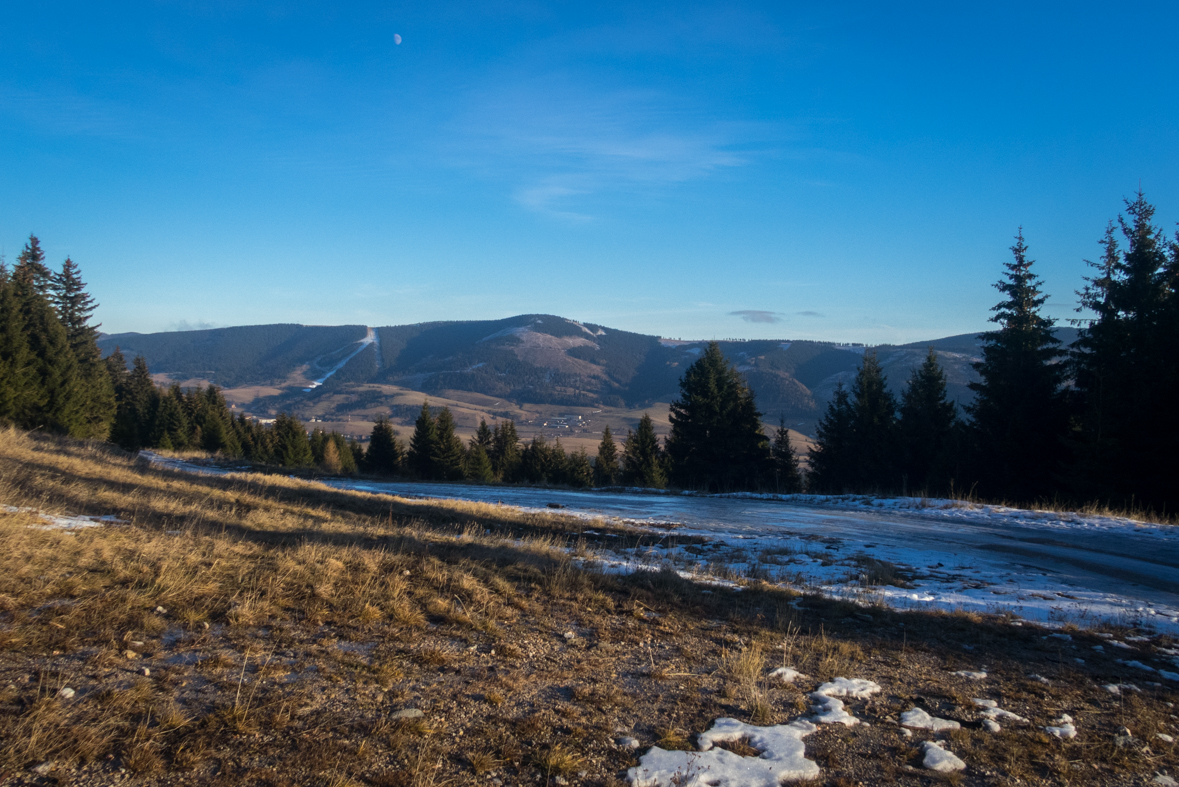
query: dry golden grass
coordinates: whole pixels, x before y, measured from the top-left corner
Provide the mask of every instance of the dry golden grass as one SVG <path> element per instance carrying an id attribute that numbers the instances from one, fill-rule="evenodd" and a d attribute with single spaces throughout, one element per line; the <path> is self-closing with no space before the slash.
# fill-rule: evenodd
<path id="1" fill-rule="evenodd" d="M 618 784 L 635 759 L 612 743 L 619 730 L 665 748 L 694 748 L 694 735 L 723 715 L 764 723 L 787 722 L 805 712 L 807 688 L 767 682 L 769 668 L 792 665 L 817 680 L 868 676 L 886 687 L 884 694 L 848 705 L 872 727 L 823 729 L 806 743 L 831 783 L 873 783 L 882 773 L 899 783 L 928 783 L 923 771 L 909 772 L 892 717 L 916 704 L 965 724 L 952 744 L 972 765 L 962 783 L 1127 784 L 1176 765 L 1176 751 L 1142 747 L 1155 733 L 1174 734 L 1174 692 L 1165 687 L 1117 698 L 1097 684 L 1136 680 L 1110 656 L 1077 666 L 1034 630 L 983 616 L 896 613 L 810 597 L 751 581 L 740 592 L 698 587 L 670 570 L 619 577 L 578 570 L 570 556 L 593 552 L 585 522 L 557 515 L 523 515 L 511 508 L 397 499 L 333 490 L 308 481 L 272 476 L 197 477 L 154 469 L 112 448 L 0 430 L 0 503 L 56 514 L 117 515 L 129 524 L 72 531 L 43 530 L 35 513 L 0 514 L 0 778 L 33 779 L 26 768 L 48 762 L 61 782 L 109 784 L 123 768 L 130 783 L 440 785 L 497 777 L 508 783 L 536 783 L 555 776 L 592 784 Z M 948 673 L 981 663 L 993 674 L 985 689 L 1036 724 L 982 734 L 966 688 Z M 1081 719 L 1082 737 L 1073 743 L 1050 739 L 1038 728 L 1062 711 Z M 1112 742 L 1122 724 L 1135 731 L 1132 747 Z M 1026 678 L 1033 671 L 1053 678 L 1053 689 Z M 402 709 L 422 709 L 424 716 L 396 716 Z"/>

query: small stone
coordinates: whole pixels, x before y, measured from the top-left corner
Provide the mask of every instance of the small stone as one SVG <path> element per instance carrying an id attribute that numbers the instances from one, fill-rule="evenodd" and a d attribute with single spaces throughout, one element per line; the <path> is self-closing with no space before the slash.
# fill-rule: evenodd
<path id="1" fill-rule="evenodd" d="M 30 769 L 35 773 L 41 776 L 47 775 L 54 767 L 54 762 L 46 761 Z"/>
<path id="2" fill-rule="evenodd" d="M 203 621 L 203 627 L 206 631 L 210 628 L 210 624 L 207 621 Z"/>
<path id="3" fill-rule="evenodd" d="M 154 611 L 158 614 L 163 615 L 167 614 L 167 610 L 163 607 L 161 606 L 157 606 Z"/>
<path id="4" fill-rule="evenodd" d="M 1156 737 L 1163 742 L 1169 744 L 1173 744 L 1174 740 L 1173 736 L 1167 734 L 1161 733 L 1156 733 Z"/>
<path id="5" fill-rule="evenodd" d="M 424 712 L 419 709 L 413 708 L 407 708 L 395 712 L 390 715 L 390 718 L 394 720 L 413 719 L 423 718 Z"/>
<path id="6" fill-rule="evenodd" d="M 76 693 L 75 690 L 69 687 L 62 687 L 57 693 L 57 697 L 64 700 L 68 700 L 73 699 Z"/>
<path id="7" fill-rule="evenodd" d="M 563 636 L 568 642 L 576 638 L 576 634 L 572 631 L 567 631 Z"/>
<path id="8" fill-rule="evenodd" d="M 901 727 L 900 731 L 903 737 L 910 738 L 913 733 L 909 729 Z"/>
<path id="9" fill-rule="evenodd" d="M 141 669 L 141 674 L 145 677 L 149 677 L 150 675 L 150 669 L 145 667 Z"/>
<path id="10" fill-rule="evenodd" d="M 635 737 L 623 736 L 615 739 L 615 743 L 621 748 L 635 750 L 639 748 L 641 744 Z"/>
<path id="11" fill-rule="evenodd" d="M 1117 735 L 1128 737 L 1132 737 L 1132 733 L 1127 727 L 1121 726 L 1117 731 Z"/>
<path id="12" fill-rule="evenodd" d="M 553 779 L 555 784 L 561 786 L 568 784 L 567 780 L 561 776 L 557 776 Z"/>
<path id="13" fill-rule="evenodd" d="M 126 650 L 123 654 L 124 657 L 128 659 L 135 659 L 139 658 L 139 654 L 132 650 Z"/>

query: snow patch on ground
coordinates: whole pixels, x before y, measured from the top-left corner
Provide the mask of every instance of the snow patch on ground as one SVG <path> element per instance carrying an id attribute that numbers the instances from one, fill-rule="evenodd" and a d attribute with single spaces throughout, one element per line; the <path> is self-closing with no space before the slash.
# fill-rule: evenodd
<path id="1" fill-rule="evenodd" d="M 881 686 L 872 681 L 864 679 L 849 679 L 842 677 L 837 677 L 833 681 L 822 684 L 814 693 L 831 697 L 847 697 L 853 699 L 864 699 L 881 691 Z"/>
<path id="2" fill-rule="evenodd" d="M 849 727 L 860 723 L 860 720 L 845 709 L 844 704 L 838 697 L 846 697 L 850 699 L 863 699 L 881 691 L 881 687 L 873 681 L 862 679 L 849 679 L 837 676 L 833 681 L 822 684 L 815 691 L 808 695 L 813 702 L 812 709 L 814 713 L 811 718 L 817 723 L 832 724 L 842 724 Z"/>
<path id="3" fill-rule="evenodd" d="M 768 677 L 778 680 L 785 683 L 792 683 L 797 679 L 806 677 L 801 673 L 794 669 L 789 667 L 780 667 L 770 672 Z"/>
<path id="4" fill-rule="evenodd" d="M 727 717 L 716 720 L 712 728 L 698 737 L 699 752 L 669 751 L 654 747 L 640 759 L 639 765 L 628 770 L 627 779 L 636 787 L 778 787 L 782 782 L 817 778 L 820 769 L 814 761 L 806 759 L 803 738 L 818 729 L 805 720 L 769 727 L 755 727 Z M 747 738 L 750 745 L 761 753 L 759 757 L 748 757 L 715 747 L 716 743 L 737 741 Z"/>
<path id="5" fill-rule="evenodd" d="M 944 773 L 962 770 L 966 767 L 965 762 L 935 742 L 927 740 L 923 745 L 923 765 L 926 769 Z"/>
<path id="6" fill-rule="evenodd" d="M 934 717 L 922 709 L 915 707 L 901 714 L 900 721 L 902 726 L 918 729 L 926 729 L 936 732 L 959 729 L 961 725 L 956 721 Z"/>
<path id="7" fill-rule="evenodd" d="M 1045 731 L 1054 736 L 1063 739 L 1071 739 L 1076 737 L 1076 729 L 1073 723 L 1072 717 L 1067 714 L 1062 714 L 1059 718 L 1053 721 L 1051 726 L 1044 727 Z"/>
<path id="8" fill-rule="evenodd" d="M 987 719 L 994 721 L 998 719 L 1015 722 L 1024 723 L 1028 723 L 1027 719 L 1012 712 L 1000 708 L 995 700 L 976 698 L 971 700 L 975 706 L 983 708 L 980 715 Z"/>
<path id="9" fill-rule="evenodd" d="M 860 723 L 859 719 L 846 710 L 842 701 L 833 697 L 814 692 L 808 696 L 815 702 L 812 708 L 814 712 L 811 719 L 817 723 L 828 724 L 840 724 L 850 727 Z"/>
<path id="10" fill-rule="evenodd" d="M 36 529 L 54 530 L 52 529 L 73 530 L 110 525 L 123 525 L 129 523 L 112 515 L 106 515 L 98 517 L 90 516 L 63 516 L 43 513 L 36 509 L 26 507 L 20 508 L 6 505 L 0 507 L 0 511 L 11 514 L 22 513 L 32 513 L 47 524 L 36 526 L 30 526 Z"/>

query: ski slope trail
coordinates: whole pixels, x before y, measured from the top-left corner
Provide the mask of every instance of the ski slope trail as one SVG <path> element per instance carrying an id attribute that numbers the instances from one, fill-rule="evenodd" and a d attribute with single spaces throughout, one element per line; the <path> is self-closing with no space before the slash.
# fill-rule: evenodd
<path id="1" fill-rule="evenodd" d="M 335 374 L 369 345 L 377 345 L 378 355 L 378 366 L 379 364 L 379 341 L 376 331 L 371 327 L 366 327 L 367 331 L 366 336 L 357 343 L 357 348 L 343 359 L 337 363 L 325 374 L 321 377 L 313 381 L 308 387 L 303 389 L 304 392 L 309 392 L 320 386 Z"/>

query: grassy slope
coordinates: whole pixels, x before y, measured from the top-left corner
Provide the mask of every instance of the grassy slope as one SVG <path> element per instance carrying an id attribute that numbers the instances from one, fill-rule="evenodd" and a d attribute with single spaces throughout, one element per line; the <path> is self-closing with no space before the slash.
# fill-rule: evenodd
<path id="1" fill-rule="evenodd" d="M 1090 649 L 1100 639 L 1077 632 L 1069 645 L 1037 629 L 968 615 L 904 614 L 807 597 L 748 581 L 743 592 L 699 588 L 667 572 L 620 578 L 579 570 L 563 546 L 588 555 L 593 546 L 587 527 L 639 545 L 635 533 L 555 515 L 526 516 L 502 507 L 386 498 L 275 477 L 198 478 L 152 469 L 108 448 L 0 431 L 0 503 L 68 514 L 118 515 L 130 524 L 68 532 L 38 529 L 34 514 L 0 514 L 0 783 L 109 784 L 126 768 L 129 783 L 404 785 L 485 782 L 492 772 L 509 784 L 538 784 L 561 772 L 574 783 L 616 784 L 636 755 L 612 745 L 618 733 L 675 748 L 722 715 L 765 723 L 793 720 L 808 704 L 799 688 L 766 682 L 767 669 L 789 663 L 812 677 L 803 687 L 841 675 L 876 679 L 885 691 L 849 707 L 873 726 L 826 727 L 805 739 L 828 784 L 931 782 L 919 764 L 920 731 L 905 739 L 891 720 L 915 704 L 965 725 L 950 735 L 950 747 L 969 763 L 961 783 L 1130 784 L 1179 766 L 1175 750 L 1153 739 L 1154 732 L 1173 732 L 1176 692 L 1162 687 L 1114 698 L 1097 683 L 1141 681 L 1141 675 Z M 981 731 L 970 697 L 989 696 L 1035 723 L 995 735 Z M 1074 715 L 1081 733 L 1075 741 L 1057 741 L 1039 729 L 1063 711 Z M 949 673 L 983 665 L 992 677 L 978 684 Z M 391 714 L 407 707 L 425 711 L 421 719 L 398 720 Z M 1123 747 L 1113 741 L 1121 724 L 1137 736 Z M 49 762 L 45 781 L 25 769 Z M 55 697 L 64 685 L 78 692 L 72 701 Z M 1050 677 L 1051 687 L 1031 679 L 1031 672 Z"/>

